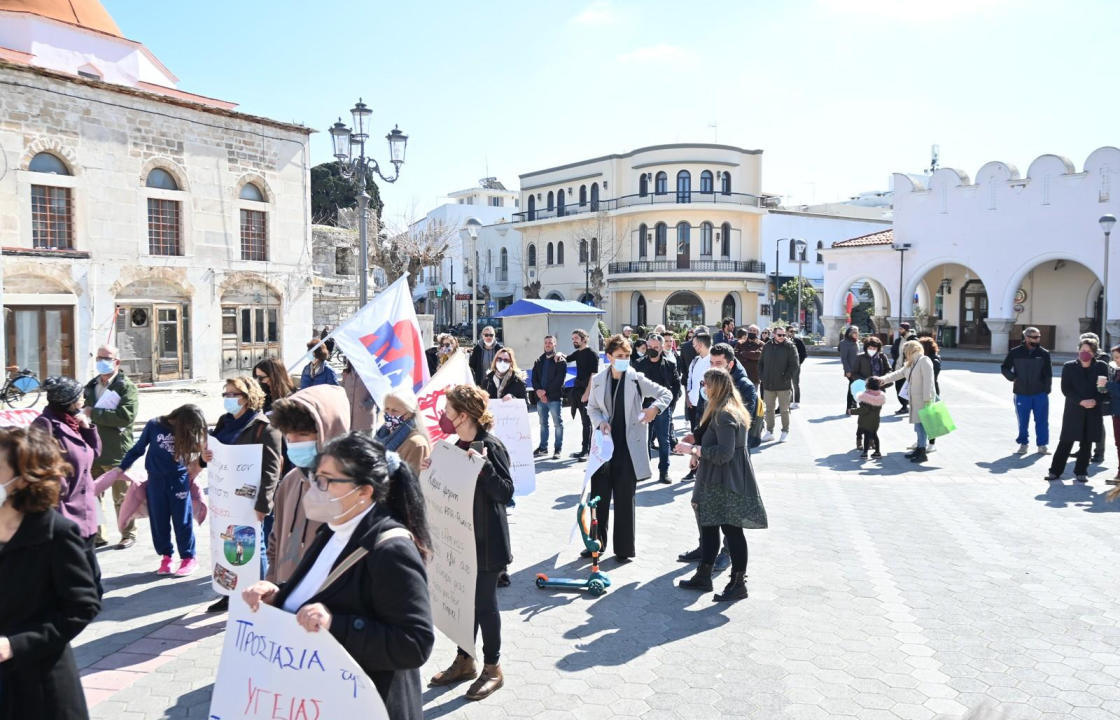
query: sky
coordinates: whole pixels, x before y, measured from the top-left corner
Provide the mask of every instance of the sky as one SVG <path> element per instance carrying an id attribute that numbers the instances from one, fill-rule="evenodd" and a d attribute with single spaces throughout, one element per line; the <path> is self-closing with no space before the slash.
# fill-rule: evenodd
<path id="1" fill-rule="evenodd" d="M 384 135 L 396 125 L 410 136 L 406 161 L 396 185 L 380 183 L 387 221 L 399 224 L 421 216 L 450 193 L 491 175 L 516 190 L 519 174 L 648 145 L 675 142 L 716 142 L 763 151 L 763 190 L 791 204 L 832 201 L 887 187 L 891 172 L 919 172 L 929 166 L 931 145 L 939 144 L 941 163 L 974 174 L 985 162 L 1001 159 L 1024 173 L 1035 156 L 1051 152 L 1069 158 L 1079 171 L 1091 150 L 1120 141 L 1120 3 L 1113 0 L 820 0 L 663 2 L 658 0 L 424 2 L 263 0 L 167 2 L 102 0 L 126 37 L 142 42 L 178 76 L 183 90 L 237 102 L 241 111 L 312 126 L 312 162 L 332 161 L 328 127 L 361 97 L 373 110 L 373 156 L 390 168 Z"/>

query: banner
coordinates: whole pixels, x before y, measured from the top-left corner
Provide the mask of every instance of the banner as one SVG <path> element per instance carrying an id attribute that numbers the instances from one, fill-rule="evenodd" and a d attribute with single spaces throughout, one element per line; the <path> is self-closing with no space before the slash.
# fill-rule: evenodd
<path id="1" fill-rule="evenodd" d="M 434 625 L 461 648 L 475 658 L 474 630 L 475 610 L 474 604 L 477 564 L 473 515 L 475 487 L 483 462 L 482 458 L 474 457 L 445 440 L 439 440 L 434 445 L 429 468 L 423 471 L 420 479 L 433 546 L 433 558 L 429 565 L 429 587 Z"/>
<path id="2" fill-rule="evenodd" d="M 214 454 L 207 467 L 212 567 L 212 587 L 221 595 L 237 595 L 247 587 L 260 580 L 261 525 L 256 516 L 255 503 L 260 482 L 263 445 L 225 445 L 210 437 L 208 447 Z"/>
<path id="3" fill-rule="evenodd" d="M 28 427 L 42 412 L 36 409 L 10 409 L 8 410 L 0 410 L 0 427 Z"/>
<path id="4" fill-rule="evenodd" d="M 448 437 L 439 427 L 439 420 L 445 406 L 445 393 L 448 388 L 462 384 L 473 385 L 473 379 L 466 357 L 463 353 L 457 353 L 449 359 L 444 364 L 418 394 L 419 419 L 426 424 L 430 438 L 434 441 Z"/>
<path id="5" fill-rule="evenodd" d="M 418 392 L 429 379 L 427 361 L 423 349 L 419 326 L 405 274 L 379 294 L 330 335 L 348 359 L 376 402 L 380 406 L 386 393 L 392 389 L 406 385 Z"/>
<path id="6" fill-rule="evenodd" d="M 521 496 L 531 494 L 535 488 L 535 465 L 532 454 L 533 449 L 528 411 L 525 401 L 521 399 L 512 399 L 508 401 L 490 400 L 489 409 L 495 420 L 492 434 L 502 441 L 509 455 L 511 473 L 515 488 L 515 495 Z"/>
<path id="7" fill-rule="evenodd" d="M 315 720 L 333 718 L 358 718 L 373 720 L 389 720 L 389 715 L 373 682 L 328 631 L 310 632 L 298 625 L 294 615 L 264 604 L 254 613 L 238 597 L 230 605 L 222 653 L 213 689 L 209 713 L 209 720 Z"/>

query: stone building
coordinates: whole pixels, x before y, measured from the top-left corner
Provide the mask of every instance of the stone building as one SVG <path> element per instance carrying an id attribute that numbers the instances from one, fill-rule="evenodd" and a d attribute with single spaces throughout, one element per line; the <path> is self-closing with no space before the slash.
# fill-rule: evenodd
<path id="1" fill-rule="evenodd" d="M 359 235 L 355 222 L 356 211 L 351 210 L 339 210 L 340 226 L 312 225 L 312 246 L 313 328 L 318 331 L 325 327 L 335 328 L 356 312 L 359 306 L 360 291 L 359 287 L 360 273 Z M 367 281 L 370 298 L 384 289 L 387 283 L 385 273 L 381 268 L 370 265 L 368 269 Z"/>
<path id="2" fill-rule="evenodd" d="M 97 1 L 0 0 L 0 234 L 6 363 L 49 374 L 89 377 L 96 345 L 109 341 L 121 347 L 126 372 L 142 381 L 221 377 L 246 372 L 264 356 L 300 357 L 311 331 L 312 314 L 308 128 L 236 112 L 234 104 L 178 90 L 176 79 L 144 45 L 127 39 Z"/>

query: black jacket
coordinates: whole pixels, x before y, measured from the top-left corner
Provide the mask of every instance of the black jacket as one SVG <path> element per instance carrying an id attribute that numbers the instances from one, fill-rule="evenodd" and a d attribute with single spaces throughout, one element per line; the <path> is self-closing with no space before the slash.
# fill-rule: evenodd
<path id="1" fill-rule="evenodd" d="M 511 474 L 508 452 L 500 440 L 482 429 L 473 442 L 481 442 L 486 450 L 487 459 L 477 480 L 474 501 L 474 526 L 478 568 L 479 572 L 495 572 L 503 570 L 512 560 L 506 505 L 513 498 L 514 486 Z"/>
<path id="2" fill-rule="evenodd" d="M 522 400 L 526 399 L 527 392 L 526 385 L 519 372 L 514 372 L 506 383 L 505 387 L 500 395 L 498 393 L 498 384 L 494 377 L 494 372 L 491 371 L 486 373 L 484 382 L 482 386 L 487 392 L 491 399 L 495 399 L 509 395 Z"/>
<path id="3" fill-rule="evenodd" d="M 561 362 L 557 359 L 562 356 L 555 352 L 551 359 L 543 352 L 534 363 L 531 373 L 531 381 L 534 392 L 543 389 L 549 402 L 561 400 L 567 371 L 566 362 Z M 552 363 L 551 373 L 547 387 L 543 383 L 543 370 L 545 362 Z"/>
<path id="4" fill-rule="evenodd" d="M 691 341 L 689 341 L 682 345 L 679 352 L 678 367 L 681 377 L 681 382 L 683 386 L 687 387 L 688 383 L 688 373 L 692 360 L 697 357 L 697 353 Z"/>
<path id="5" fill-rule="evenodd" d="M 873 364 L 873 360 L 871 356 L 867 354 L 866 350 L 857 356 L 854 374 L 854 379 L 861 379 L 865 380 L 876 376 L 881 377 L 891 372 L 891 362 L 881 350 L 876 356 L 875 360 L 880 363 L 880 367 L 876 369 Z"/>
<path id="6" fill-rule="evenodd" d="M 796 348 L 800 364 L 803 364 L 807 357 L 807 350 L 805 345 L 801 338 L 791 334 L 789 339 L 793 342 Z"/>
<path id="7" fill-rule="evenodd" d="M 648 355 L 639 360 L 635 367 L 636 371 L 645 375 L 649 379 L 672 392 L 672 403 L 676 402 L 681 394 L 680 376 L 675 362 L 662 353 L 658 362 L 652 362 Z M 653 402 L 652 398 L 646 398 L 646 407 Z"/>
<path id="8" fill-rule="evenodd" d="M 339 564 L 360 546 L 369 553 L 335 582 L 309 599 L 307 603 L 322 603 L 332 615 L 329 631 L 373 681 L 386 706 L 390 719 L 423 720 L 423 703 L 419 668 L 427 661 L 435 642 L 425 565 L 413 541 L 407 537 L 388 539 L 375 548 L 377 536 L 388 529 L 404 527 L 378 504 L 360 522 L 335 563 Z M 272 604 L 281 608 L 291 592 L 306 575 L 333 534 L 328 525 L 323 524 L 290 579 L 281 588 Z"/>
<path id="9" fill-rule="evenodd" d="M 592 378 L 599 368 L 599 358 L 597 353 L 587 346 L 570 354 L 566 358 L 568 362 L 574 362 L 576 367 L 576 375 L 570 395 L 570 404 L 574 406 L 582 403 L 582 398 Z"/>
<path id="10" fill-rule="evenodd" d="M 482 342 L 480 341 L 475 344 L 470 354 L 468 362 L 475 384 L 481 387 L 490 368 L 488 364 L 484 366 L 483 359 L 485 348 Z M 492 350 L 495 354 L 505 346 L 495 340 L 494 345 Z"/>
<path id="11" fill-rule="evenodd" d="M 742 367 L 737 362 L 730 372 L 730 376 L 742 402 L 752 418 L 756 415 L 757 405 L 757 391 L 755 386 L 751 381 Z"/>
<path id="12" fill-rule="evenodd" d="M 433 346 L 425 350 L 425 355 L 429 370 L 430 376 L 435 374 L 439 366 L 439 357 L 438 348 Z"/>
<path id="13" fill-rule="evenodd" d="M 276 487 L 285 473 L 284 469 L 283 434 L 269 423 L 268 417 L 259 412 L 257 417 L 250 421 L 237 437 L 234 445 L 262 444 L 261 479 L 254 507 L 257 512 L 268 514 L 272 511 L 273 499 Z M 217 434 L 226 422 L 231 422 L 232 416 L 227 413 L 219 417 L 212 434 Z"/>
<path id="14" fill-rule="evenodd" d="M 49 718 L 53 720 L 87 720 L 88 712 L 77 667 L 69 643 L 95 618 L 101 607 L 94 575 L 77 525 L 51 509 L 44 512 L 26 514 L 15 534 L 0 552 L 0 636 L 9 637 L 13 658 L 0 666 L 0 718 L 7 720 L 30 718 Z"/>
<path id="15" fill-rule="evenodd" d="M 1052 387 L 1052 368 L 1050 352 L 1040 346 L 1029 350 L 1025 344 L 1010 349 L 1001 366 L 1001 372 L 1006 379 L 1013 382 L 1013 394 L 1020 395 L 1050 394 Z"/>
<path id="16" fill-rule="evenodd" d="M 1060 440 L 1076 442 L 1095 442 L 1101 425 L 1101 402 L 1109 396 L 1099 391 L 1096 385 L 1098 376 L 1108 376 L 1108 366 L 1099 360 L 1093 361 L 1088 368 L 1082 367 L 1079 360 L 1072 360 L 1064 364 L 1061 376 L 1061 388 L 1065 401 Z M 1087 398 L 1097 401 L 1093 408 L 1082 408 L 1079 403 Z"/>

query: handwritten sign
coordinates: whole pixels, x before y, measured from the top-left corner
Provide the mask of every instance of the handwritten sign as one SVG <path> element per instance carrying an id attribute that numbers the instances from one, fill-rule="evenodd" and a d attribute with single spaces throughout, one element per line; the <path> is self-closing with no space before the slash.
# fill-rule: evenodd
<path id="1" fill-rule="evenodd" d="M 0 427 L 28 427 L 40 414 L 40 410 L 30 409 L 15 409 L 13 410 L 0 410 Z"/>
<path id="2" fill-rule="evenodd" d="M 528 412 L 525 402 L 519 399 L 513 399 L 508 401 L 490 400 L 489 409 L 495 420 L 492 432 L 505 446 L 510 457 L 511 473 L 515 487 L 515 495 L 529 495 L 535 488 L 535 465 L 532 455 L 532 440 Z"/>
<path id="3" fill-rule="evenodd" d="M 420 421 L 426 425 L 430 438 L 434 441 L 448 437 L 439 427 L 439 420 L 446 404 L 445 393 L 451 387 L 462 384 L 473 385 L 473 379 L 465 355 L 457 353 L 444 363 L 426 385 L 417 393 Z"/>
<path id="4" fill-rule="evenodd" d="M 266 605 L 254 613 L 239 599 L 231 603 L 224 644 L 210 704 L 209 720 L 316 720 L 332 718 L 367 718 L 373 720 L 388 720 L 388 714 L 374 683 L 327 630 L 311 633 L 298 625 L 294 615 Z"/>
<path id="5" fill-rule="evenodd" d="M 260 481 L 262 454 L 262 445 L 225 445 L 210 437 L 208 446 L 215 456 L 207 466 L 209 510 L 211 532 L 212 584 L 215 591 L 224 595 L 235 595 L 260 579 L 261 525 L 255 513 L 255 502 Z"/>
<path id="6" fill-rule="evenodd" d="M 474 602 L 477 567 L 473 514 L 475 486 L 484 461 L 478 457 L 472 457 L 449 442 L 441 440 L 434 444 L 430 467 L 422 472 L 420 481 L 425 500 L 427 517 L 433 545 L 433 558 L 429 567 L 429 585 L 434 625 L 463 650 L 475 657 L 474 630 L 475 609 Z"/>

